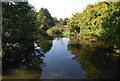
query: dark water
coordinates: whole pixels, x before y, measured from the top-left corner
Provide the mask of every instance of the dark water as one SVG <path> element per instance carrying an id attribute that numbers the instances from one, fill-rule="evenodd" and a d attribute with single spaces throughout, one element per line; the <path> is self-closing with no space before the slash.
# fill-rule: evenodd
<path id="1" fill-rule="evenodd" d="M 31 48 L 32 49 L 25 50 L 25 47 L 21 45 L 21 49 L 15 48 L 14 49 L 14 50 L 7 51 L 3 58 L 3 79 L 106 79 L 115 78 L 115 79 L 120 77 L 120 55 L 118 54 L 116 54 L 112 51 L 111 50 L 101 46 L 102 45 L 98 42 L 89 42 L 83 41 L 79 38 L 73 37 L 75 38 L 58 37 L 54 37 L 51 39 L 44 39 L 36 40 L 36 44 L 40 47 L 40 50 L 35 50 Z M 26 43 L 24 44 L 28 45 L 27 49 L 29 46 L 29 45 L 30 44 Z M 24 48 L 24 50 L 20 51 Z M 10 55 L 11 53 L 11 57 Z"/>

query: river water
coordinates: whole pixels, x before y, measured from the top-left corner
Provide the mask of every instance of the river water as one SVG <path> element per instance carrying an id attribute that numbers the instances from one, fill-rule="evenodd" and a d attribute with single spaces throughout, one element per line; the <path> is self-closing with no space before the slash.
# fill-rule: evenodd
<path id="1" fill-rule="evenodd" d="M 15 55 L 14 56 L 12 59 L 13 60 L 11 63 L 11 64 L 8 62 L 4 62 L 5 69 L 3 69 L 3 79 L 102 79 L 119 78 L 120 74 L 120 69 L 119 71 L 120 65 L 120 56 L 111 52 L 108 51 L 104 48 L 102 46 L 101 48 L 99 43 L 93 42 L 90 43 L 82 41 L 81 40 L 80 38 L 73 38 L 59 37 L 55 37 L 51 40 L 37 40 L 36 43 L 40 48 L 42 50 L 34 50 L 31 54 L 28 52 L 23 52 L 19 54 L 29 53 L 28 54 L 28 55 L 20 57 L 17 55 L 18 59 L 20 58 L 22 60 L 20 61 L 13 59 L 16 58 Z M 5 59 L 10 59 L 12 58 L 6 58 L 5 56 Z M 11 66 L 8 68 L 6 67 Z"/>
<path id="2" fill-rule="evenodd" d="M 45 64 L 46 62 L 46 66 L 43 70 L 42 77 L 44 79 L 48 78 L 49 79 L 84 79 L 86 78 L 85 73 L 80 67 L 80 63 L 75 61 L 76 60 L 71 59 L 75 56 L 68 50 L 68 47 L 67 49 L 69 38 L 63 38 L 59 40 L 57 38 L 53 41 L 53 45 L 50 51 L 46 53 L 44 60 Z"/>

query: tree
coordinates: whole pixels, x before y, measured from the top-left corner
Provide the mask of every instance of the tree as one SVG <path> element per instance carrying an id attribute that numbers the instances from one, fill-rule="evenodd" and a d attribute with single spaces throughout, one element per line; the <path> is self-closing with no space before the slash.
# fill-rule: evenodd
<path id="1" fill-rule="evenodd" d="M 43 64 L 42 58 L 41 58 L 43 54 L 40 52 L 37 53 L 37 55 L 35 54 L 33 42 L 33 36 L 36 31 L 36 24 L 35 20 L 36 20 L 34 8 L 26 2 L 3 2 L 2 5 L 2 17 L 3 15 L 2 30 L 3 30 L 2 33 L 2 61 L 3 75 L 5 74 L 9 74 L 9 71 L 14 69 L 18 69 L 20 67 L 24 67 L 26 69 L 34 68 L 33 70 L 37 69 L 37 72 L 41 70 L 43 68 L 41 68 Z M 37 61 L 37 62 L 34 61 L 38 60 Z M 24 63 L 23 61 L 24 59 Z"/>
<path id="2" fill-rule="evenodd" d="M 74 32 L 75 32 L 74 30 L 75 28 L 73 27 L 80 27 L 80 34 L 84 36 L 88 36 L 86 37 L 97 39 L 103 41 L 107 46 L 111 47 L 115 47 L 120 48 L 120 26 L 119 28 L 120 22 L 120 1 L 118 2 L 99 2 L 93 5 L 88 5 L 85 10 L 81 13 L 77 13 L 72 16 L 74 17 L 71 17 L 68 21 L 68 23 L 69 29 L 73 31 Z"/>
<path id="3" fill-rule="evenodd" d="M 40 29 L 46 30 L 55 25 L 54 19 L 53 18 L 49 12 L 46 8 L 41 8 L 37 14 L 37 20 L 38 24 L 40 27 Z"/>
<path id="4" fill-rule="evenodd" d="M 63 23 L 63 25 L 67 25 L 67 22 L 68 18 L 64 18 Z"/>
<path id="5" fill-rule="evenodd" d="M 56 17 L 53 18 L 54 20 L 56 26 L 59 22 L 57 18 Z"/>
<path id="6" fill-rule="evenodd" d="M 7 41 L 13 42 L 10 40 L 14 39 L 14 41 L 28 39 L 32 39 L 35 29 L 36 24 L 35 21 L 36 20 L 35 15 L 34 8 L 31 6 L 27 4 L 29 3 L 25 2 L 15 2 L 15 4 L 10 3 L 6 2 L 7 3 L 3 3 L 2 6 L 3 22 L 2 21 L 3 31 L 2 33 L 3 37 L 3 41 L 6 42 L 4 41 L 9 42 Z"/>
<path id="7" fill-rule="evenodd" d="M 73 17 L 67 21 L 68 29 L 69 27 L 70 32 L 77 34 L 81 33 L 80 32 L 80 27 L 78 23 L 79 23 L 76 18 L 78 17 L 73 16 L 75 17 Z"/>
<path id="8" fill-rule="evenodd" d="M 5 57 L 8 56 L 9 60 L 5 60 L 9 62 L 11 61 L 11 57 L 15 58 L 16 60 L 15 56 L 16 57 L 19 55 L 21 57 L 25 55 L 21 55 L 23 54 L 18 51 L 24 51 L 32 50 L 34 49 L 33 42 L 33 35 L 36 29 L 35 26 L 36 26 L 35 23 L 35 19 L 36 21 L 34 14 L 35 13 L 33 7 L 27 4 L 29 3 L 25 2 L 14 2 L 14 4 L 10 2 L 3 2 L 2 5 L 2 13 L 3 17 L 2 28 L 3 32 L 2 30 L 2 42 L 3 54 L 3 58 L 7 58 Z M 16 49 L 17 51 L 15 51 Z M 20 60 L 19 58 L 18 60 Z"/>

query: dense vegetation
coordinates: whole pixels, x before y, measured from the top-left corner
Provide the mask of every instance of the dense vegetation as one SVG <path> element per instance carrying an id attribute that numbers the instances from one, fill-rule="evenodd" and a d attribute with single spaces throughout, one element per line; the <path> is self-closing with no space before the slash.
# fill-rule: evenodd
<path id="1" fill-rule="evenodd" d="M 9 40 L 13 39 L 16 39 L 13 41 L 27 39 L 32 39 L 32 35 L 33 35 L 36 29 L 35 26 L 36 26 L 35 19 L 36 21 L 34 9 L 32 6 L 28 5 L 28 3 L 26 2 L 23 3 L 21 2 L 18 3 L 2 3 L 2 9 L 3 19 L 2 26 L 3 30 L 2 34 L 3 38 L 3 44 L 6 41 L 8 44 L 8 40 L 9 42 L 13 42 Z"/>
<path id="2" fill-rule="evenodd" d="M 67 25 L 66 27 L 68 18 L 63 18 L 65 19 L 60 18 L 59 21 L 55 16 L 54 18 L 55 26 L 54 26 L 51 28 L 47 30 L 47 33 L 50 35 L 63 35 L 66 30 L 67 30 Z"/>
<path id="3" fill-rule="evenodd" d="M 34 7 L 33 7 L 26 2 L 3 2 L 2 5 L 2 14 L 3 18 L 2 27 L 2 60 L 3 75 L 6 74 L 7 71 L 9 71 L 9 69 L 17 68 L 20 67 L 20 66 L 26 68 L 24 69 L 29 69 L 33 70 L 34 69 L 32 68 L 37 69 L 40 71 L 42 69 L 40 69 L 43 64 L 42 58 L 40 58 L 44 55 L 40 52 L 35 52 L 34 50 L 34 46 L 33 42 L 34 40 L 34 36 L 38 28 L 37 27 L 36 23 L 36 19 Z M 38 55 L 35 54 L 37 53 Z M 24 63 L 23 61 L 24 59 Z M 40 65 L 37 65 L 38 64 Z"/>
<path id="4" fill-rule="evenodd" d="M 45 30 L 46 30 L 55 25 L 54 19 L 53 18 L 49 12 L 46 8 L 42 8 L 38 11 L 40 12 L 37 12 L 37 22 L 40 29 Z"/>
<path id="5" fill-rule="evenodd" d="M 31 49 L 31 50 L 35 49 L 33 47 L 33 35 L 36 29 L 35 26 L 36 26 L 35 21 L 36 20 L 34 14 L 35 13 L 32 6 L 28 5 L 28 3 L 27 2 L 23 3 L 22 2 L 16 3 L 11 2 L 11 3 L 5 2 L 7 3 L 2 3 L 2 12 L 3 16 L 2 29 L 3 30 L 2 33 L 2 41 L 3 55 L 3 59 L 5 63 L 15 62 L 16 61 L 20 61 L 24 56 L 24 54 L 19 51 L 23 51 L 22 52 L 26 51 L 26 52 Z M 18 56 L 17 52 L 20 53 L 19 56 L 21 58 L 17 58 L 15 57 L 19 57 Z M 6 58 L 6 56 L 9 56 L 9 59 Z M 16 49 L 17 51 L 15 51 Z M 4 63 L 3 64 L 4 66 Z"/>
<path id="6" fill-rule="evenodd" d="M 83 12 L 74 14 L 73 17 L 71 17 L 68 21 L 68 25 L 70 32 L 75 32 L 80 33 L 81 36 L 97 39 L 104 41 L 107 46 L 118 47 L 120 47 L 120 40 L 119 42 L 120 36 L 120 26 L 119 28 L 120 24 L 120 2 L 98 2 L 97 4 L 93 5 L 88 5 L 84 11 Z"/>
<path id="7" fill-rule="evenodd" d="M 46 39 L 51 39 L 46 33 L 42 32 L 52 26 L 54 26 L 54 20 L 51 16 L 48 10 L 44 8 L 41 8 L 39 12 L 36 12 L 33 6 L 29 5 L 28 2 L 3 2 L 2 5 L 2 12 L 3 18 L 2 27 L 3 29 L 2 34 L 3 40 L 2 38 L 3 50 L 4 52 L 8 50 L 4 49 L 5 47 L 10 49 L 16 47 L 16 44 L 18 48 L 20 47 L 20 43 L 23 41 L 30 41 L 32 44 L 32 42 L 36 40 L 34 39 L 49 37 Z M 32 46 L 33 48 L 33 45 L 31 44 Z"/>

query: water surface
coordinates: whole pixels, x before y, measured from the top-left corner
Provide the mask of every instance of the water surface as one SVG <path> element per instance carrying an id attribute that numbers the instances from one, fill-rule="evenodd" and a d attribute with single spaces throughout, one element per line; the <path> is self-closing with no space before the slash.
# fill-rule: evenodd
<path id="1" fill-rule="evenodd" d="M 80 39 L 82 38 L 73 37 L 69 38 L 63 37 L 44 37 L 44 36 L 39 39 L 35 41 L 37 45 L 40 49 L 36 50 L 32 48 L 34 47 L 31 42 L 25 41 L 18 43 L 20 45 L 12 48 L 13 49 L 6 48 L 4 52 L 6 54 L 4 54 L 2 59 L 3 61 L 3 67 L 2 65 L 3 71 L 3 79 L 115 79 L 120 77 L 120 69 L 119 71 L 120 65 L 120 55 L 115 53 L 109 49 L 105 47 L 102 46 L 101 43 L 97 42 L 91 42 Z"/>
<path id="2" fill-rule="evenodd" d="M 75 61 L 76 60 L 71 59 L 75 56 L 68 50 L 68 47 L 67 49 L 69 38 L 64 38 L 66 37 L 59 39 L 56 38 L 53 42 L 53 45 L 50 51 L 46 53 L 44 60 L 45 64 L 46 62 L 46 66 L 43 70 L 42 77 L 44 79 L 48 78 L 49 79 L 85 79 L 85 73 L 80 67 L 80 63 Z"/>

